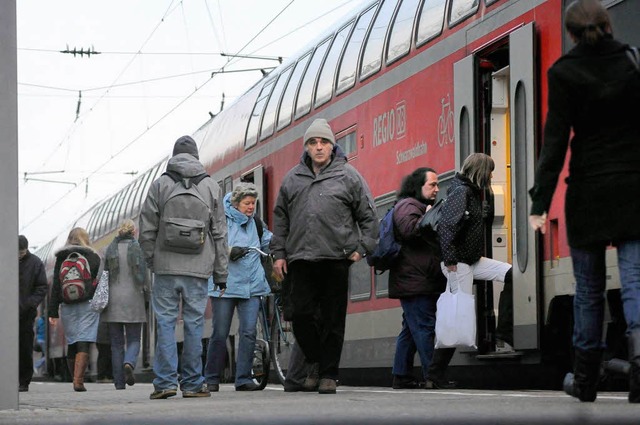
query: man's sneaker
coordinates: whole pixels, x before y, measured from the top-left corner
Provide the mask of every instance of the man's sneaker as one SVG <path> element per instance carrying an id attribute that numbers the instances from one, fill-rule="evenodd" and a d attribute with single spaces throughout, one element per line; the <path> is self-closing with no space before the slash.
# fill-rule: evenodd
<path id="1" fill-rule="evenodd" d="M 151 393 L 150 398 L 150 399 L 154 400 L 155 399 L 167 399 L 167 398 L 175 396 L 177 394 L 177 390 L 173 388 L 170 389 L 156 390 Z"/>
<path id="2" fill-rule="evenodd" d="M 235 387 L 236 392 L 237 391 L 259 391 L 263 389 L 258 385 L 253 382 L 249 382 Z"/>
<path id="3" fill-rule="evenodd" d="M 513 347 L 508 343 L 505 341 L 500 339 L 496 339 L 496 348 L 495 352 L 498 353 L 514 353 L 515 351 Z"/>
<path id="4" fill-rule="evenodd" d="M 210 392 L 218 392 L 219 390 L 219 384 L 217 383 L 213 383 L 215 384 L 208 383 L 210 384 L 207 384 L 209 391 Z"/>
<path id="5" fill-rule="evenodd" d="M 210 392 L 207 384 L 203 383 L 201 388 L 199 390 L 195 391 L 183 391 L 182 394 L 183 398 L 205 397 L 210 397 Z"/>
<path id="6" fill-rule="evenodd" d="M 21 392 L 28 392 L 29 388 L 28 385 L 19 385 L 19 387 L 18 391 Z"/>
<path id="7" fill-rule="evenodd" d="M 393 379 L 392 386 L 393 389 L 418 389 L 419 386 L 414 377 L 410 376 L 402 375 L 393 375 Z"/>
<path id="8" fill-rule="evenodd" d="M 135 379 L 133 371 L 133 367 L 130 363 L 125 363 L 124 366 L 125 381 L 127 385 L 132 386 L 135 384 Z"/>
<path id="9" fill-rule="evenodd" d="M 336 392 L 337 384 L 336 380 L 328 378 L 321 378 L 319 384 L 318 389 L 318 393 L 321 394 L 335 394 Z"/>
<path id="10" fill-rule="evenodd" d="M 453 381 L 435 380 L 427 379 L 425 383 L 424 384 L 424 388 L 427 389 L 453 389 L 457 388 L 457 382 Z"/>

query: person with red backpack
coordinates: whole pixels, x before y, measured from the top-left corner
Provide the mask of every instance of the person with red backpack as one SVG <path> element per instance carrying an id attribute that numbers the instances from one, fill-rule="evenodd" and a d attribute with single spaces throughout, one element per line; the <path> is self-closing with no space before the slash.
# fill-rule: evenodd
<path id="1" fill-rule="evenodd" d="M 73 377 L 73 387 L 75 391 L 81 392 L 86 391 L 84 384 L 84 374 L 89 362 L 89 351 L 91 343 L 96 343 L 100 314 L 92 309 L 89 302 L 94 294 L 101 262 L 100 256 L 91 246 L 88 233 L 85 229 L 78 227 L 70 231 L 65 246 L 56 252 L 56 260 L 48 312 L 50 323 L 55 326 L 59 317 L 61 318 L 68 347 L 67 352 L 67 363 L 70 373 Z"/>

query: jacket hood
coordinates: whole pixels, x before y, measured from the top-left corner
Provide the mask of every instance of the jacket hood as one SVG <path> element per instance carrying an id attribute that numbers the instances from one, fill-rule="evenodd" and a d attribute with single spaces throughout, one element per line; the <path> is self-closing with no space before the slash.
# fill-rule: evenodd
<path id="1" fill-rule="evenodd" d="M 92 252 L 96 254 L 99 254 L 93 248 L 79 245 L 65 245 L 54 253 L 55 256 L 58 256 L 59 254 L 66 253 L 70 253 L 76 251 L 81 252 L 79 253 L 88 252 Z"/>
<path id="2" fill-rule="evenodd" d="M 167 171 L 174 171 L 178 173 L 182 176 L 188 178 L 194 177 L 199 175 L 205 173 L 204 167 L 197 158 L 187 153 L 181 153 L 172 157 L 168 162 L 167 167 Z"/>
<path id="3" fill-rule="evenodd" d="M 225 214 L 227 218 L 232 220 L 240 225 L 244 225 L 248 222 L 250 217 L 242 213 L 236 208 L 231 204 L 231 192 L 225 195 L 223 200 L 224 206 Z M 255 214 L 255 210 L 252 216 L 252 218 Z"/>

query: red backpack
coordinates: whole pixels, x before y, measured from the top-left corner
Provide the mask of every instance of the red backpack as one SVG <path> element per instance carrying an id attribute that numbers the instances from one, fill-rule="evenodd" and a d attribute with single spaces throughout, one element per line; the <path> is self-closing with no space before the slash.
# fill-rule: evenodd
<path id="1" fill-rule="evenodd" d="M 71 252 L 62 263 L 59 275 L 62 291 L 63 302 L 68 304 L 77 303 L 87 300 L 90 296 L 93 285 L 89 263 L 85 256 L 77 252 Z"/>

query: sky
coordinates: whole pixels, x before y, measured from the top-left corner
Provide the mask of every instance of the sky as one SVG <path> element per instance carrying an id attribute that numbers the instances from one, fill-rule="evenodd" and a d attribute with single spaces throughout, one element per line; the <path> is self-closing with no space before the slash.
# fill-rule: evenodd
<path id="1" fill-rule="evenodd" d="M 290 56 L 360 4 L 362 0 L 63 0 L 18 0 L 17 6 L 19 188 L 19 233 L 28 237 L 32 249 L 46 243 L 68 228 L 82 213 L 109 196 L 170 154 L 174 141 L 183 134 L 191 134 L 221 109 L 224 94 L 224 105 L 229 105 L 263 76 L 260 71 L 280 64 L 273 58 Z M 233 55 L 255 56 L 251 58 L 240 58 Z"/>

